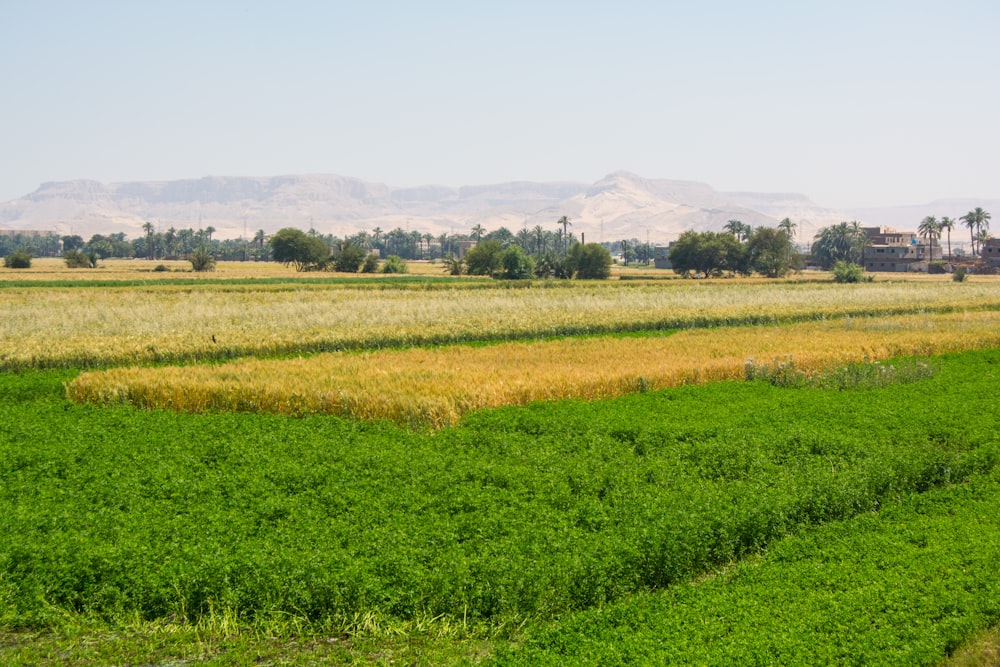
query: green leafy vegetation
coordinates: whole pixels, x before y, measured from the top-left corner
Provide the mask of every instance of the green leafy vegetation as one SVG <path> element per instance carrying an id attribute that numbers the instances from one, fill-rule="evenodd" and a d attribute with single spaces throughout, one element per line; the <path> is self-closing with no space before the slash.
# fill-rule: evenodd
<path id="1" fill-rule="evenodd" d="M 198 272 L 209 272 L 214 271 L 216 264 L 216 260 L 207 249 L 203 247 L 198 247 L 191 255 L 190 259 L 193 271 Z"/>
<path id="2" fill-rule="evenodd" d="M 97 255 L 93 253 L 86 253 L 73 249 L 65 252 L 63 256 L 65 264 L 69 268 L 96 268 L 97 264 Z"/>
<path id="3" fill-rule="evenodd" d="M 498 628 L 620 601 L 637 592 L 667 588 L 759 551 L 781 537 L 813 525 L 875 510 L 906 496 L 992 469 L 999 454 L 992 398 L 1000 352 L 949 357 L 935 376 L 918 382 L 853 392 L 785 389 L 757 383 L 688 387 L 605 402 L 544 404 L 477 413 L 459 428 L 434 435 L 324 417 L 295 419 L 245 414 L 192 415 L 67 405 L 61 387 L 72 375 L 47 372 L 0 376 L 0 499 L 6 510 L 0 529 L 0 619 L 6 627 L 46 628 L 68 612 L 113 622 L 183 617 L 191 622 L 226 613 L 243 625 L 259 627 L 291 615 L 307 624 L 348 632 L 361 616 L 395 622 L 437 618 L 442 623 Z"/>
<path id="4" fill-rule="evenodd" d="M 26 269 L 31 268 L 31 264 L 33 257 L 32 253 L 22 250 L 18 250 L 9 254 L 4 257 L 4 268 L 21 269 Z"/>
<path id="5" fill-rule="evenodd" d="M 399 256 L 393 255 L 389 255 L 386 259 L 381 268 L 381 272 L 385 274 L 405 274 L 408 270 L 406 263 Z"/>
<path id="6" fill-rule="evenodd" d="M 834 282 L 839 283 L 851 283 L 872 282 L 874 277 L 866 274 L 863 267 L 855 263 L 838 260 L 833 266 L 832 270 Z"/>
<path id="7" fill-rule="evenodd" d="M 967 639 L 1000 619 L 1000 479 L 995 471 L 968 484 L 945 487 L 907 498 L 899 505 L 824 526 L 777 542 L 762 559 L 751 559 L 707 579 L 566 618 L 530 634 L 521 648 L 501 648 L 493 665 L 753 664 L 934 665 L 954 652 Z M 970 661 L 956 664 L 996 664 Z"/>

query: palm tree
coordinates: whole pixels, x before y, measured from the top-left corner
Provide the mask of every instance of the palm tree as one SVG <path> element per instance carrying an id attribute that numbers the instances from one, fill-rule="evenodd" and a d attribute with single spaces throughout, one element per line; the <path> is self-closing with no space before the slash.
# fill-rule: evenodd
<path id="1" fill-rule="evenodd" d="M 536 254 L 542 254 L 544 247 L 544 230 L 541 225 L 536 225 L 533 230 L 536 237 Z"/>
<path id="2" fill-rule="evenodd" d="M 564 215 L 556 223 L 563 226 L 563 238 L 566 242 L 566 247 L 568 251 L 568 248 L 569 237 L 568 232 L 568 226 L 572 226 L 570 219 Z"/>
<path id="3" fill-rule="evenodd" d="M 969 228 L 973 255 L 977 254 L 978 250 L 977 242 L 981 239 L 983 230 L 988 232 L 991 215 L 980 207 L 977 207 L 959 219 Z"/>
<path id="4" fill-rule="evenodd" d="M 177 230 L 171 225 L 165 233 L 164 238 L 167 254 L 170 255 L 174 254 L 175 248 Z"/>
<path id="5" fill-rule="evenodd" d="M 154 230 L 154 225 L 147 220 L 142 226 L 143 231 L 147 234 L 147 251 L 149 260 L 154 258 L 154 247 L 152 237 Z"/>
<path id="6" fill-rule="evenodd" d="M 821 229 L 814 238 L 812 252 L 824 266 L 830 266 L 839 260 L 861 265 L 863 261 L 865 247 L 867 243 L 867 237 L 857 220 L 851 222 L 844 222 Z"/>
<path id="7" fill-rule="evenodd" d="M 472 229 L 472 234 L 476 239 L 477 244 L 480 241 L 482 236 L 486 231 L 481 225 L 477 223 Z"/>
<path id="8" fill-rule="evenodd" d="M 382 238 L 383 232 L 379 227 L 375 227 L 371 233 L 372 238 L 375 246 L 378 247 Z"/>
<path id="9" fill-rule="evenodd" d="M 950 233 L 956 222 L 951 217 L 944 216 L 938 223 L 940 230 L 947 230 L 948 254 L 948 258 L 950 262 L 952 256 L 950 240 Z"/>
<path id="10" fill-rule="evenodd" d="M 738 239 L 742 241 L 745 225 L 739 219 L 730 219 L 723 228 L 725 231 L 730 233 Z"/>
<path id="11" fill-rule="evenodd" d="M 928 241 L 929 247 L 929 252 L 928 261 L 933 260 L 934 238 L 940 238 L 941 233 L 940 226 L 935 216 L 927 216 L 921 222 L 918 227 L 918 234 L 922 236 Z"/>
<path id="12" fill-rule="evenodd" d="M 778 229 L 784 232 L 790 243 L 794 237 L 795 231 L 797 228 L 797 224 L 793 222 L 787 217 L 779 222 Z"/>

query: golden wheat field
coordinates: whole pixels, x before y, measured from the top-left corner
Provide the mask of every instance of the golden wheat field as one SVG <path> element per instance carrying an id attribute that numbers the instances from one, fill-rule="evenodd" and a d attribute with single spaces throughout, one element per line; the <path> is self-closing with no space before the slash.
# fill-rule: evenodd
<path id="1" fill-rule="evenodd" d="M 108 404 L 129 403 L 144 407 L 191 411 L 220 410 L 342 414 L 365 419 L 389 419 L 405 425 L 451 426 L 471 410 L 563 398 L 597 399 L 683 384 L 741 378 L 748 363 L 793 363 L 798 370 L 815 371 L 849 363 L 910 355 L 921 356 L 1000 345 L 1000 313 L 991 311 L 840 319 L 775 326 L 750 326 L 687 330 L 673 335 L 634 337 L 596 337 L 501 344 L 322 354 L 308 358 L 277 360 L 246 360 L 211 366 L 159 368 L 123 368 L 83 374 L 68 385 L 69 396 L 76 401 Z"/>
<path id="2" fill-rule="evenodd" d="M 46 286 L 9 285 L 0 289 L 0 368 L 83 367 L 206 360 L 473 341 L 526 339 L 565 335 L 796 321 L 834 317 L 922 312 L 1000 309 L 1000 281 L 957 283 L 949 281 L 887 282 L 848 286 L 814 282 L 777 282 L 749 285 L 736 281 L 712 283 L 674 281 L 658 284 L 609 281 L 598 283 L 551 283 L 513 290 L 490 282 L 389 283 L 377 281 L 360 284 L 327 280 L 323 282 L 149 284 Z"/>

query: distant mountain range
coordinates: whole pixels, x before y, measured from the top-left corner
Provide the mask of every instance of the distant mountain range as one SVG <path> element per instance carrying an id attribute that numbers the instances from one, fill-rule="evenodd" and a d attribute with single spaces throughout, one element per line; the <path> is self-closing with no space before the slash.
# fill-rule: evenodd
<path id="1" fill-rule="evenodd" d="M 142 225 L 149 220 L 161 231 L 170 228 L 215 228 L 215 238 L 235 238 L 262 229 L 269 234 L 286 225 L 344 236 L 362 230 L 401 228 L 433 233 L 468 233 L 477 224 L 489 231 L 504 226 L 515 232 L 525 226 L 555 229 L 557 218 L 569 216 L 574 234 L 584 234 L 589 242 L 636 238 L 664 244 L 686 230 L 721 230 L 728 220 L 737 219 L 749 225 L 774 225 L 787 216 L 798 225 L 798 241 L 808 243 L 820 227 L 846 220 L 859 219 L 867 225 L 884 225 L 913 230 L 925 215 L 958 217 L 976 206 L 1000 210 L 1000 200 L 950 200 L 919 206 L 839 211 L 825 208 L 798 194 L 721 192 L 698 182 L 646 179 L 628 172 L 615 172 L 593 184 L 566 182 L 519 182 L 451 188 L 443 186 L 397 187 L 336 175 L 295 175 L 271 177 L 209 177 L 187 180 L 106 184 L 86 180 L 46 183 L 29 195 L 0 204 L 0 229 L 49 230 L 88 237 L 96 233 L 124 232 L 131 238 L 142 234 Z"/>

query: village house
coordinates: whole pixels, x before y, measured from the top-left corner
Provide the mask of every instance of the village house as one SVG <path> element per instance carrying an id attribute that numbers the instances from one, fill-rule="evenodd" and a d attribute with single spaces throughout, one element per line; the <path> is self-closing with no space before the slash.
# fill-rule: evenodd
<path id="1" fill-rule="evenodd" d="M 868 243 L 864 252 L 864 269 L 869 272 L 928 272 L 930 262 L 943 259 L 940 245 L 923 243 L 914 232 L 901 232 L 885 227 L 866 227 L 862 229 L 868 238 Z"/>
<path id="2" fill-rule="evenodd" d="M 980 252 L 981 259 L 985 262 L 992 268 L 1000 268 L 1000 239 L 996 238 L 990 238 L 985 241 L 982 246 Z"/>

